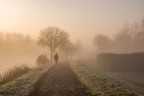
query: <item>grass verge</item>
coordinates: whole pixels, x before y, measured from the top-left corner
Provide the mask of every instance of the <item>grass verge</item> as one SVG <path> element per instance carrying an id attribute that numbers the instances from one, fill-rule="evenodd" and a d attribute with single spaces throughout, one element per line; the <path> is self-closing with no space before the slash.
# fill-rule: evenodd
<path id="1" fill-rule="evenodd" d="M 3 74 L 5 75 L 0 76 L 1 77 L 0 80 L 0 85 L 1 85 L 13 80 L 14 79 L 26 73 L 32 69 L 30 67 L 26 65 L 21 65 L 23 66 L 17 66 L 12 69 L 11 69 L 7 72 Z"/>
<path id="2" fill-rule="evenodd" d="M 73 63 L 70 64 L 71 67 L 74 72 L 77 76 L 81 82 L 83 84 L 87 87 L 92 94 L 94 96 L 139 96 L 139 95 L 133 92 L 126 89 L 121 86 L 109 81 L 106 79 L 96 74 L 94 74 L 90 71 L 84 68 L 73 62 Z"/>
<path id="3" fill-rule="evenodd" d="M 9 82 L 1 86 L 0 87 L 0 96 L 27 96 L 30 94 L 28 93 L 32 91 L 35 84 L 42 75 L 47 71 L 48 71 L 49 68 L 53 66 L 53 64 L 49 65 L 45 65 L 38 68 L 32 70 L 28 72 L 28 73 L 21 76 L 12 81 Z"/>

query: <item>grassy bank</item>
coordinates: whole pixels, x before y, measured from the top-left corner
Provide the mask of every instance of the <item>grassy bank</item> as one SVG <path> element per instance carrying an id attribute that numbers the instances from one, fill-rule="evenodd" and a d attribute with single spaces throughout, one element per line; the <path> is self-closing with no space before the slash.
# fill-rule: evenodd
<path id="1" fill-rule="evenodd" d="M 4 84 L 13 80 L 18 77 L 22 76 L 24 74 L 28 73 L 31 69 L 29 66 L 25 65 L 20 65 L 22 66 L 17 66 L 4 73 L 4 74 L 0 76 L 0 85 Z"/>
<path id="2" fill-rule="evenodd" d="M 88 70 L 83 67 L 80 66 L 75 63 L 74 65 L 74 63 L 70 65 L 73 70 L 76 74 L 80 81 L 91 91 L 94 96 L 140 96 L 136 93 L 135 93 L 128 89 L 126 89 L 121 86 L 109 81 L 105 78 L 97 74 L 95 74 Z"/>
<path id="3" fill-rule="evenodd" d="M 38 79 L 50 68 L 54 65 L 45 65 L 40 67 L 35 69 L 34 69 L 23 75 L 22 76 L 15 79 L 14 80 L 7 83 L 1 86 L 0 87 L 0 96 L 28 96 L 29 92 L 32 91 L 33 88 Z"/>

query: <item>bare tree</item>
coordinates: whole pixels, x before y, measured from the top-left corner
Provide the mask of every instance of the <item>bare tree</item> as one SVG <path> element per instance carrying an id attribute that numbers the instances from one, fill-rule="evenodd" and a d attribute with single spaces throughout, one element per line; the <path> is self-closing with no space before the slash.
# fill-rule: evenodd
<path id="1" fill-rule="evenodd" d="M 140 27 L 138 24 L 139 23 L 135 23 L 131 26 L 131 27 L 130 31 L 131 29 L 131 34 L 133 38 L 135 38 L 139 32 L 140 30 L 139 31 Z"/>
<path id="2" fill-rule="evenodd" d="M 144 28 L 144 18 L 142 21 L 142 25 Z"/>
<path id="3" fill-rule="evenodd" d="M 77 40 L 75 44 L 74 43 L 75 49 L 77 52 L 81 50 L 83 46 L 81 41 L 79 40 Z"/>
<path id="4" fill-rule="evenodd" d="M 144 33 L 144 18 L 141 23 L 141 27 L 140 32 Z"/>
<path id="5" fill-rule="evenodd" d="M 94 39 L 94 45 L 96 45 L 96 46 L 98 50 L 98 51 L 103 52 L 107 52 L 120 53 L 124 53 L 139 52 L 144 52 L 144 44 L 143 46 L 144 38 L 144 18 L 141 23 L 142 24 L 137 23 L 131 24 L 133 25 L 125 24 L 123 27 L 117 34 L 115 34 L 113 39 L 108 39 L 110 38 L 104 35 L 97 35 Z"/>
<path id="6" fill-rule="evenodd" d="M 72 44 L 69 40 L 65 45 L 61 46 L 62 53 L 63 52 L 65 55 L 67 60 L 70 58 L 68 57 L 72 57 L 72 56 L 75 52 L 75 46 L 73 44 L 73 42 Z"/>
<path id="7" fill-rule="evenodd" d="M 108 37 L 104 35 L 100 34 L 101 35 L 96 35 L 96 38 L 95 36 L 93 43 L 94 41 L 94 44 L 100 52 L 108 52 L 110 48 L 109 48 L 111 45 L 111 39 Z"/>
<path id="8" fill-rule="evenodd" d="M 69 37 L 68 33 L 67 33 L 61 29 L 56 27 L 48 27 L 48 28 L 41 30 L 38 42 L 39 42 L 40 45 L 44 46 L 48 46 L 50 50 L 51 53 L 50 56 L 52 62 L 52 59 L 55 53 L 56 49 L 65 44 L 66 44 L 67 40 L 68 42 L 68 37 Z"/>

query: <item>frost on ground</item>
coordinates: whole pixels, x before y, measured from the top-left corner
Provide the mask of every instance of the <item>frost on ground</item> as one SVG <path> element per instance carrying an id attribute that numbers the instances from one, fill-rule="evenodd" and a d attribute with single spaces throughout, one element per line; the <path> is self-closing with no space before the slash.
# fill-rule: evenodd
<path id="1" fill-rule="evenodd" d="M 109 81 L 114 83 L 118 85 L 121 85 L 123 88 L 128 89 L 136 93 L 141 94 L 141 96 L 144 96 L 144 73 L 140 72 L 142 73 L 136 72 L 129 72 L 131 73 L 125 72 L 115 72 L 105 71 L 98 68 L 98 66 L 96 66 L 95 62 L 84 61 L 86 62 L 80 61 L 82 62 L 77 63 L 81 66 L 87 69 L 88 70 L 89 70 L 93 73 L 101 76 L 105 78 Z"/>
<path id="2" fill-rule="evenodd" d="M 139 95 L 131 91 L 126 89 L 121 86 L 109 81 L 103 77 L 99 75 L 95 74 L 94 74 L 88 70 L 83 67 L 82 67 L 77 64 L 73 62 L 73 63 L 70 64 L 71 67 L 76 74 L 80 81 L 91 91 L 94 96 L 139 96 Z"/>
<path id="3" fill-rule="evenodd" d="M 28 96 L 29 92 L 30 92 L 32 91 L 35 84 L 38 80 L 47 70 L 53 66 L 53 64 L 49 65 L 45 65 L 38 68 L 32 70 L 26 74 L 22 75 L 24 76 L 19 77 L 16 79 L 10 82 L 8 82 L 8 83 L 1 86 L 0 87 L 0 96 Z"/>

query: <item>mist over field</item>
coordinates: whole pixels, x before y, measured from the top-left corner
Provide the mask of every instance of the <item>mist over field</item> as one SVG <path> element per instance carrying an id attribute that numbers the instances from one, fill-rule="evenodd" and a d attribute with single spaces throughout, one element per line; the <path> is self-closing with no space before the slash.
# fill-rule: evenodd
<path id="1" fill-rule="evenodd" d="M 42 94 L 50 96 L 59 96 L 59 94 L 67 96 L 98 96 L 143 96 L 144 94 L 144 22 L 144 0 L 79 0 L 70 0 L 72 1 L 64 0 L 0 0 L 0 95 L 5 96 L 21 96 L 25 92 L 24 96 L 42 96 Z M 10 82 L 14 81 L 14 83 Z"/>
<path id="2" fill-rule="evenodd" d="M 48 51 L 43 48 L 39 46 L 38 47 L 37 40 L 32 38 L 32 37 L 28 35 L 24 35 L 20 33 L 7 33 L 1 32 L 0 35 L 0 70 L 1 68 L 0 72 L 2 73 L 7 71 L 12 68 L 16 66 L 25 65 L 25 64 L 31 67 L 35 67 L 36 60 L 39 55 L 44 53 L 48 53 Z"/>

